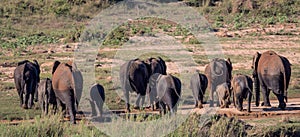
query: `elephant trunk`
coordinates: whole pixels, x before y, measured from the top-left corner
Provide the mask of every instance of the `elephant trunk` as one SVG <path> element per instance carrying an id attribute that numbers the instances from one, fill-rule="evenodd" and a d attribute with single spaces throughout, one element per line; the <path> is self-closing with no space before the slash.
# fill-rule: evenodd
<path id="1" fill-rule="evenodd" d="M 260 98 L 260 85 L 259 80 L 257 76 L 254 76 L 254 82 L 255 92 L 256 102 L 256 106 L 259 106 Z"/>

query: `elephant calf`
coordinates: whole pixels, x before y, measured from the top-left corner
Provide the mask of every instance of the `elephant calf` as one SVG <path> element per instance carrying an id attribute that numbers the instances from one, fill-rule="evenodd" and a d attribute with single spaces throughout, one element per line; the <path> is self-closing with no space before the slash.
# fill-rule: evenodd
<path id="1" fill-rule="evenodd" d="M 103 111 L 103 106 L 105 99 L 105 94 L 103 86 L 99 84 L 96 84 L 92 86 L 90 90 L 90 98 L 89 100 L 92 108 L 92 112 L 91 116 L 96 116 L 97 114 L 97 109 L 98 109 L 100 117 L 101 115 L 102 117 Z"/>
<path id="2" fill-rule="evenodd" d="M 228 83 L 223 83 L 219 85 L 216 88 L 216 92 L 219 99 L 219 103 L 221 108 L 229 108 L 230 103 L 231 104 L 230 100 L 231 92 L 229 87 L 230 87 Z"/>
<path id="3" fill-rule="evenodd" d="M 169 109 L 171 114 L 174 114 L 177 110 L 177 104 L 181 95 L 181 82 L 177 77 L 170 75 L 163 75 L 158 73 L 154 73 L 150 78 L 149 82 L 150 102 L 153 107 L 153 101 L 158 101 L 160 106 L 160 113 L 166 113 L 166 106 Z"/>
<path id="4" fill-rule="evenodd" d="M 40 106 L 42 110 L 42 113 L 46 115 L 48 114 L 49 104 L 53 105 L 53 109 L 56 110 L 57 106 L 55 93 L 54 92 L 52 87 L 52 83 L 51 79 L 47 78 L 42 80 L 41 80 L 38 87 L 38 98 Z"/>
<path id="5" fill-rule="evenodd" d="M 203 74 L 201 74 L 197 72 L 193 75 L 192 75 L 190 82 L 190 87 L 193 93 L 194 98 L 195 102 L 195 108 L 203 108 L 202 103 L 203 105 L 203 100 L 205 92 L 206 89 L 208 84 L 208 80 L 206 76 Z"/>
<path id="6" fill-rule="evenodd" d="M 251 100 L 253 87 L 253 83 L 252 79 L 248 76 L 246 75 L 238 74 L 234 76 L 231 83 L 232 83 L 233 97 L 234 106 L 240 111 L 244 110 L 243 109 L 243 99 L 246 99 L 248 96 L 248 107 L 247 111 L 250 112 Z"/>

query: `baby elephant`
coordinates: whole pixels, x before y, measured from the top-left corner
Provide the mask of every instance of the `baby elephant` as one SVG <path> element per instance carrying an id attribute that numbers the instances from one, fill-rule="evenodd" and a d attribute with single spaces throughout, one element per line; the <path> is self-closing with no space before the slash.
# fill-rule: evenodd
<path id="1" fill-rule="evenodd" d="M 221 108 L 229 108 L 229 106 L 231 103 L 230 101 L 231 91 L 229 87 L 230 87 L 229 83 L 225 83 L 218 85 L 216 88 L 216 92 L 219 99 L 219 103 Z"/>
<path id="2" fill-rule="evenodd" d="M 52 87 L 52 84 L 51 79 L 47 78 L 42 80 L 41 80 L 38 87 L 38 98 L 40 106 L 44 115 L 47 115 L 48 113 L 49 105 L 51 104 L 53 106 L 53 110 L 55 111 L 57 107 L 56 97 Z"/>
<path id="3" fill-rule="evenodd" d="M 252 97 L 253 83 L 252 79 L 248 76 L 246 75 L 238 74 L 234 76 L 231 82 L 232 86 L 233 94 L 233 98 L 234 106 L 240 111 L 244 110 L 243 109 L 243 99 L 246 99 L 248 96 L 248 107 L 247 111 L 250 112 L 251 100 Z"/>
<path id="4" fill-rule="evenodd" d="M 197 72 L 198 73 L 193 74 L 190 81 L 190 87 L 193 93 L 194 98 L 195 102 L 195 108 L 203 108 L 203 105 L 202 105 L 204 101 L 203 100 L 205 92 L 206 89 L 208 84 L 208 80 L 206 76 L 203 74 L 201 74 Z"/>
<path id="5" fill-rule="evenodd" d="M 177 110 L 177 104 L 180 98 L 181 94 L 181 82 L 177 77 L 170 75 L 163 75 L 158 73 L 154 73 L 150 78 L 149 83 L 149 90 L 148 88 L 150 99 L 150 103 L 153 107 L 153 103 L 155 103 L 158 101 L 160 108 L 160 113 L 166 113 L 166 106 L 169 109 L 171 114 L 174 114 Z"/>
<path id="6" fill-rule="evenodd" d="M 103 86 L 99 84 L 95 84 L 91 87 L 90 92 L 90 99 L 89 99 L 92 110 L 92 112 L 91 116 L 97 116 L 97 111 L 99 112 L 98 115 L 98 116 L 102 116 L 103 114 L 103 106 L 105 99 L 105 94 Z"/>

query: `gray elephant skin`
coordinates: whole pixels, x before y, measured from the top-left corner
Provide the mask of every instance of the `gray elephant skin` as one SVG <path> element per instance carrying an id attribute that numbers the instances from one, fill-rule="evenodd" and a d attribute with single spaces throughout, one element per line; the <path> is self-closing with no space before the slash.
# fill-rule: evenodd
<path id="1" fill-rule="evenodd" d="M 25 109 L 32 108 L 35 100 L 35 102 L 38 100 L 37 95 L 37 86 L 39 82 L 40 78 L 39 76 L 40 72 L 40 68 L 38 62 L 35 60 L 32 61 L 34 62 L 27 61 L 29 60 L 23 60 L 25 61 L 18 62 L 18 64 L 14 71 L 14 80 L 15 84 L 20 100 L 20 106 L 24 108 Z"/>
<path id="2" fill-rule="evenodd" d="M 225 82 L 226 83 L 223 83 L 217 86 L 216 88 L 216 92 L 219 99 L 220 108 L 229 108 L 230 103 L 231 105 L 230 99 L 231 95 L 231 91 L 229 87 L 230 86 L 229 84 Z"/>
<path id="3" fill-rule="evenodd" d="M 204 74 L 207 76 L 208 81 L 208 85 L 207 89 L 209 90 L 210 107 L 213 107 L 214 105 L 214 92 L 216 91 L 216 87 L 221 84 L 226 83 L 230 83 L 232 76 L 232 64 L 229 58 L 227 60 L 216 58 L 212 60 L 211 61 L 205 68 Z M 217 106 L 219 106 L 219 102 L 217 100 Z"/>
<path id="4" fill-rule="evenodd" d="M 203 108 L 204 98 L 205 92 L 208 84 L 208 80 L 206 76 L 205 75 L 198 72 L 196 73 L 191 76 L 190 83 L 190 87 L 193 93 L 193 95 L 195 103 L 195 108 Z"/>
<path id="5" fill-rule="evenodd" d="M 83 83 L 82 78 L 82 76 L 75 76 L 73 75 L 80 74 L 82 73 L 74 73 L 79 71 L 74 63 L 70 61 L 66 63 L 60 63 L 59 61 L 55 61 L 53 66 L 52 73 L 52 84 L 56 97 L 58 106 L 61 106 L 63 111 L 67 110 L 69 112 L 70 118 L 70 122 L 74 124 L 76 123 L 75 119 L 76 115 L 76 109 L 75 104 L 78 104 L 77 98 L 79 98 L 78 96 L 79 92 L 81 95 L 82 91 L 83 90 L 77 87 L 81 87 L 83 86 L 81 85 L 77 85 Z"/>
<path id="6" fill-rule="evenodd" d="M 270 91 L 272 90 L 273 92 L 276 96 L 279 102 L 279 106 L 277 106 L 281 109 L 285 109 L 287 100 L 287 91 L 290 79 L 291 73 L 291 65 L 287 58 L 284 57 L 277 54 L 276 52 L 272 51 L 267 51 L 263 53 L 262 54 L 257 52 L 254 56 L 252 65 L 255 90 L 256 100 L 256 106 L 260 105 L 259 104 L 260 98 L 260 86 L 262 89 L 263 101 L 262 105 L 267 106 L 271 106 L 269 98 Z M 285 98 L 286 102 L 284 100 Z"/>
<path id="7" fill-rule="evenodd" d="M 235 74 L 233 78 L 231 84 L 232 88 L 233 98 L 234 106 L 240 111 L 244 110 L 243 109 L 243 101 L 244 99 L 248 99 L 248 104 L 247 111 L 250 112 L 251 112 L 251 100 L 253 93 L 253 80 L 249 76 L 241 74 Z"/>
<path id="8" fill-rule="evenodd" d="M 181 82 L 177 77 L 170 75 L 164 75 L 157 73 L 156 73 L 152 75 L 149 80 L 150 96 L 150 102 L 152 106 L 158 101 L 160 106 L 160 112 L 165 114 L 167 108 L 169 109 L 171 114 L 174 114 L 177 110 L 177 105 L 179 101 L 181 94 Z"/>
<path id="9" fill-rule="evenodd" d="M 50 78 L 46 78 L 46 79 L 41 80 L 38 87 L 38 98 L 40 106 L 44 115 L 46 115 L 48 114 L 50 105 L 52 105 L 52 109 L 54 113 L 55 113 L 57 106 L 56 97 L 52 87 L 52 82 Z"/>
<path id="10" fill-rule="evenodd" d="M 164 60 L 160 57 L 155 58 L 151 57 L 144 61 L 141 60 L 137 58 L 129 61 L 123 64 L 120 68 L 120 78 L 122 89 L 124 93 L 126 105 L 126 108 L 127 112 L 130 112 L 129 96 L 129 92 L 136 92 L 138 95 L 134 108 L 137 109 L 141 107 L 144 103 L 145 99 L 145 95 L 149 93 L 148 89 L 149 89 L 148 85 L 149 77 L 153 74 L 155 73 L 166 74 L 167 67 Z"/>
<path id="11" fill-rule="evenodd" d="M 89 99 L 92 110 L 92 112 L 91 116 L 97 116 L 97 109 L 99 112 L 98 116 L 102 116 L 103 114 L 103 106 L 105 99 L 105 92 L 103 86 L 99 84 L 95 84 L 91 87 L 90 92 L 90 99 Z"/>
<path id="12" fill-rule="evenodd" d="M 136 92 L 138 96 L 136 100 L 135 107 L 136 108 L 138 108 L 144 104 L 145 99 L 146 91 L 149 75 L 149 66 L 143 61 L 139 59 L 133 59 L 121 65 L 120 70 L 120 74 L 119 72 L 121 85 L 125 97 L 126 107 L 126 111 L 129 112 L 130 112 L 129 93 L 130 92 Z"/>

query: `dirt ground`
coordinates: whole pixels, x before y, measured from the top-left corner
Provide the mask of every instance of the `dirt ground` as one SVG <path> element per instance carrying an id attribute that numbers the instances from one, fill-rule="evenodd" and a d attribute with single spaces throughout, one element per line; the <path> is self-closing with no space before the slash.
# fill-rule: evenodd
<path id="1" fill-rule="evenodd" d="M 299 27 L 293 26 L 282 26 L 281 28 L 277 27 L 279 30 L 273 28 L 277 28 L 276 27 L 263 29 L 253 29 L 238 31 L 231 32 L 227 30 L 222 30 L 216 33 L 217 36 L 221 38 L 224 37 L 242 37 L 246 39 L 233 40 L 227 39 L 220 42 L 220 44 L 223 49 L 224 54 L 228 56 L 239 56 L 243 55 L 249 57 L 251 57 L 254 53 L 258 51 L 262 52 L 271 49 L 277 51 L 282 55 L 288 58 L 293 66 L 300 66 L 300 45 L 299 43 L 300 39 L 299 34 L 300 30 Z M 230 108 L 222 109 L 217 109 L 216 113 L 225 115 L 229 117 L 237 117 L 243 120 L 267 118 L 288 116 L 300 116 L 300 98 L 289 98 L 286 110 L 281 110 L 277 108 L 278 104 L 278 100 L 272 100 L 271 103 L 272 107 L 256 107 L 252 102 L 251 109 L 251 113 L 244 111 L 243 112 L 237 111 L 231 104 Z M 31 49 L 33 53 L 38 54 L 48 54 L 69 52 L 73 52 L 75 47 L 76 47 L 76 43 L 72 44 L 64 45 L 58 45 L 44 46 L 39 46 L 39 48 L 35 48 Z M 13 71 L 15 66 L 10 64 L 6 62 L 2 62 L 0 65 L 0 74 L 5 75 L 0 78 L 1 82 L 13 82 Z M 207 104 L 205 104 L 203 109 L 194 109 L 192 105 L 185 105 L 179 108 L 178 113 L 196 113 L 201 114 L 206 113 Z M 278 31 L 283 29 L 289 32 L 296 33 L 292 36 L 276 35 L 250 36 L 246 34 L 254 32 L 261 34 L 265 33 L 269 31 Z M 237 61 L 233 65 L 234 70 L 233 71 L 241 69 L 251 69 L 252 60 L 250 60 L 241 62 Z M 99 67 L 103 68 L 108 68 L 112 67 L 114 60 L 109 58 L 105 58 L 100 60 L 105 63 Z M 173 63 L 167 63 L 168 69 L 168 73 L 178 73 L 178 66 Z M 299 84 L 300 78 L 293 78 L 290 83 Z M 51 67 L 52 62 L 47 62 L 40 64 L 43 68 L 44 66 Z M 187 54 L 205 54 L 204 51 L 197 51 Z M 123 110 L 115 110 L 114 113 L 118 113 L 120 115 L 124 115 Z M 58 57 L 53 58 L 58 60 L 62 59 L 63 61 L 71 58 L 65 57 L 62 58 Z M 110 51 L 112 49 L 104 48 L 98 52 Z M 196 68 L 202 71 L 204 70 L 204 66 L 199 66 Z M 154 112 L 148 111 L 146 112 L 158 114 L 157 110 Z M 244 109 L 246 109 L 246 101 L 244 101 Z M 78 115 L 78 119 L 82 119 L 82 115 Z M 137 111 L 133 111 L 132 114 L 138 113 Z M 252 38 L 248 41 L 247 38 Z M 100 59 L 98 57 L 98 62 Z"/>

